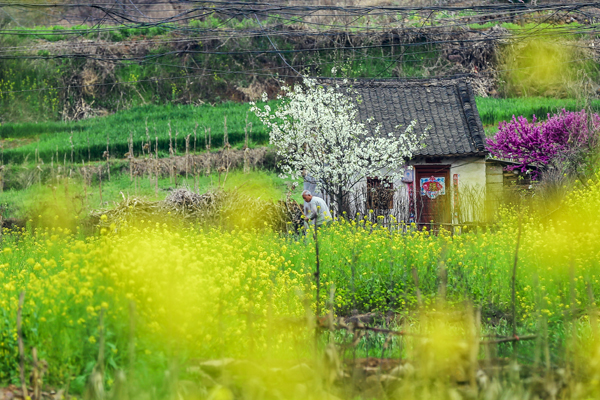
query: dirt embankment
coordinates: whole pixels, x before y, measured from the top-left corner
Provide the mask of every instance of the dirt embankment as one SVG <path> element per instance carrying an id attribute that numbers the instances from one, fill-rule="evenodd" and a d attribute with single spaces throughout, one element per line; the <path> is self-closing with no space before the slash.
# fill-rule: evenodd
<path id="1" fill-rule="evenodd" d="M 255 101 L 265 92 L 273 97 L 279 89 L 281 78 L 291 83 L 297 74 L 265 47 L 265 54 L 244 54 L 246 48 L 260 48 L 260 38 L 246 38 L 238 44 L 228 35 L 216 35 L 213 39 L 201 41 L 194 37 L 180 37 L 167 41 L 139 37 L 121 41 L 78 39 L 43 44 L 36 49 L 58 57 L 73 56 L 82 61 L 70 64 L 68 73 L 63 73 L 62 118 L 70 120 L 85 118 L 139 104 L 168 100 L 176 103 L 189 104 L 224 101 Z M 364 49 L 382 48 L 388 64 L 381 75 L 392 77 L 414 76 L 416 70 L 421 77 L 457 74 L 470 74 L 477 94 L 484 96 L 496 94 L 495 54 L 500 41 L 509 36 L 507 29 L 495 27 L 481 31 L 433 29 L 423 32 L 407 29 L 394 29 L 383 33 L 366 35 L 341 32 L 322 33 L 298 32 L 279 38 L 279 47 L 293 48 L 296 52 L 286 55 L 287 62 L 306 73 L 319 76 L 324 73 L 322 65 L 334 65 L 336 57 L 332 53 L 339 52 L 341 60 L 359 66 L 365 59 L 355 55 Z M 128 60 L 139 65 L 138 72 L 125 72 L 121 60 Z M 169 54 L 167 63 L 163 57 L 152 66 L 147 60 L 158 53 Z M 211 54 L 224 49 L 231 54 L 217 57 Z M 427 59 L 420 59 L 420 53 L 430 54 Z"/>

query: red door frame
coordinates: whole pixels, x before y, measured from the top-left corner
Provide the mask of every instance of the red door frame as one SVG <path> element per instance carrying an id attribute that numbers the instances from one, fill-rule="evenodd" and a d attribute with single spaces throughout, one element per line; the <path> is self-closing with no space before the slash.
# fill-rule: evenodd
<path id="1" fill-rule="evenodd" d="M 438 224 L 446 224 L 451 223 L 451 202 L 450 189 L 450 165 L 415 165 L 415 181 L 416 211 L 416 220 L 420 227 L 432 224 L 431 220 L 433 220 L 433 225 Z M 431 199 L 427 196 L 421 195 L 421 191 L 420 182 L 421 178 L 430 177 L 430 176 L 441 177 L 445 177 L 445 188 L 446 194 L 442 195 L 435 199 Z"/>

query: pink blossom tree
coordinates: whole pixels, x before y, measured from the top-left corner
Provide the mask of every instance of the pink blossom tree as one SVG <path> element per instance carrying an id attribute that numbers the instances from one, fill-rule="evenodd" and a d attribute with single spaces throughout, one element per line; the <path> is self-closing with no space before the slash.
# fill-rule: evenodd
<path id="1" fill-rule="evenodd" d="M 598 132 L 600 132 L 600 116 L 594 113 L 590 114 L 583 110 L 579 112 L 571 112 L 563 109 L 559 114 L 549 115 L 547 121 L 538 121 L 534 114 L 531 123 L 524 117 L 514 117 L 511 121 L 499 123 L 499 130 L 494 137 L 487 139 L 487 148 L 494 157 L 513 160 L 517 164 L 507 167 L 508 170 L 519 170 L 525 173 L 531 166 L 541 169 L 547 168 L 558 169 L 565 172 L 581 172 L 581 168 L 589 167 L 590 156 L 598 143 Z M 532 170 L 532 176 L 535 180 L 538 175 L 537 170 Z"/>

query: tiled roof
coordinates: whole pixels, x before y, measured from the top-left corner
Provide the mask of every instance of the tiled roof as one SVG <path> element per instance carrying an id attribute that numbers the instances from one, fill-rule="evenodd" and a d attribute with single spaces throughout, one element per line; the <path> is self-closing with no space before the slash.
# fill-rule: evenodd
<path id="1" fill-rule="evenodd" d="M 473 92 L 469 84 L 463 79 L 360 80 L 349 82 L 363 100 L 358 104 L 359 116 L 363 122 L 372 117 L 374 122 L 382 124 L 382 133 L 392 132 L 396 126 L 407 127 L 413 119 L 417 121 L 416 130 L 420 132 L 430 125 L 429 133 L 423 139 L 425 147 L 416 152 L 415 156 L 438 156 L 453 155 L 460 156 L 485 152 L 484 142 L 485 136 L 483 128 L 475 103 Z"/>

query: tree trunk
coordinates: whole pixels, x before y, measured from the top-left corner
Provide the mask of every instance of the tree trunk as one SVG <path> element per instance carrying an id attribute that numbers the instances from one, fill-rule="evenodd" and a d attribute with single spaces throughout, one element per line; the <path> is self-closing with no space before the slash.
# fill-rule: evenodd
<path id="1" fill-rule="evenodd" d="M 336 194 L 337 209 L 338 217 L 345 217 L 347 218 L 348 216 L 343 214 L 345 210 L 344 208 L 343 197 L 343 187 L 340 185 Z"/>

